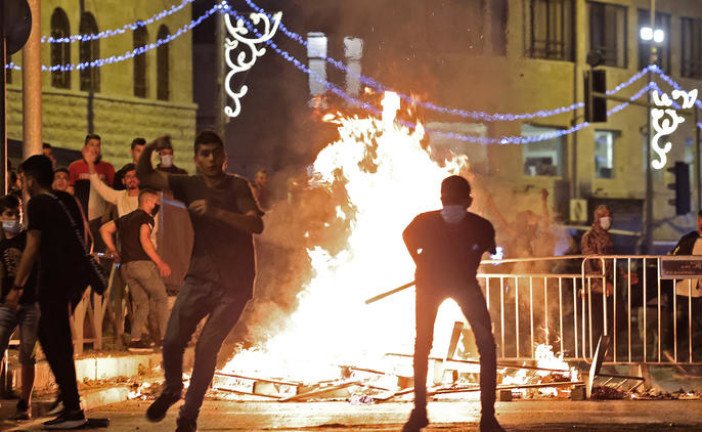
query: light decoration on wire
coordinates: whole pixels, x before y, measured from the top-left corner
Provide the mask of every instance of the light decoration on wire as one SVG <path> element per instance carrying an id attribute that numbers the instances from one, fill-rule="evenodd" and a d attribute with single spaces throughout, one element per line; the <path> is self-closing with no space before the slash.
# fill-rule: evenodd
<path id="1" fill-rule="evenodd" d="M 590 126 L 590 123 L 584 122 L 570 128 L 538 135 L 525 137 L 521 136 L 506 136 L 498 138 L 471 136 L 428 129 L 427 132 L 431 135 L 436 135 L 467 142 L 482 144 L 525 144 L 553 139 L 577 132 Z M 327 81 L 288 52 L 281 49 L 272 39 L 264 42 L 274 51 L 297 68 L 322 84 L 330 91 L 348 102 L 365 110 L 374 115 L 378 116 L 383 115 L 377 108 L 346 93 L 336 85 Z M 621 103 L 608 111 L 608 116 L 617 113 L 629 106 L 631 101 L 639 99 L 651 89 L 650 82 L 629 98 L 629 102 Z M 241 21 L 246 27 L 258 37 L 262 36 L 248 21 L 230 8 L 225 10 Z M 418 127 L 416 123 L 398 120 L 402 125 L 412 128 Z"/>
<path id="2" fill-rule="evenodd" d="M 401 93 L 373 79 L 349 68 L 342 62 L 327 56 L 319 56 L 324 60 L 336 68 L 360 80 L 363 84 L 380 92 L 391 91 L 396 92 L 404 102 L 445 114 L 487 122 L 498 121 L 506 121 L 527 120 L 539 118 L 545 118 L 573 111 L 584 107 L 584 103 L 581 102 L 549 110 L 541 110 L 531 113 L 491 113 L 443 107 L 429 102 L 418 101 L 415 97 Z M 608 96 L 617 93 L 642 78 L 649 70 L 650 66 L 638 72 L 625 82 L 607 92 Z M 308 42 L 303 36 L 288 29 L 282 22 L 279 30 L 292 40 L 309 49 Z M 251 0 L 244 0 L 249 7 L 259 13 L 266 15 L 266 11 Z"/>
<path id="3" fill-rule="evenodd" d="M 245 20 L 241 18 L 236 18 L 236 24 L 232 24 L 232 15 L 224 13 L 225 26 L 230 37 L 226 38 L 224 45 L 224 58 L 229 70 L 225 78 L 224 87 L 227 94 L 232 100 L 234 107 L 224 106 L 224 113 L 231 118 L 237 117 L 241 111 L 241 100 L 248 92 L 248 86 L 242 84 L 237 91 L 232 86 L 232 78 L 237 74 L 248 71 L 252 68 L 258 59 L 266 53 L 266 49 L 257 46 L 271 40 L 278 30 L 282 16 L 282 12 L 275 13 L 271 18 L 266 14 L 253 12 L 249 16 L 251 21 L 256 27 L 263 23 L 263 33 L 252 31 L 244 24 Z M 250 33 L 254 33 L 256 37 L 250 37 Z"/>
<path id="4" fill-rule="evenodd" d="M 52 36 L 42 36 L 41 43 L 67 43 L 82 42 L 108 38 L 114 36 L 123 34 L 129 31 L 133 31 L 141 27 L 144 27 L 169 16 L 181 10 L 196 0 L 184 0 L 178 5 L 173 5 L 169 8 L 162 11 L 143 21 L 140 20 L 133 23 L 126 24 L 120 28 L 107 30 L 94 34 L 77 34 L 66 37 L 56 38 Z"/>
<path id="5" fill-rule="evenodd" d="M 668 140 L 663 147 L 660 142 L 661 139 L 674 133 L 677 129 L 685 120 L 673 106 L 673 101 L 677 99 L 681 99 L 681 109 L 689 109 L 693 108 L 697 100 L 698 90 L 694 89 L 688 93 L 681 89 L 677 89 L 672 91 L 672 98 L 666 94 L 655 90 L 651 93 L 653 102 L 658 108 L 651 108 L 651 123 L 654 133 L 651 139 L 651 148 L 656 154 L 658 158 L 651 161 L 652 168 L 660 170 L 665 167 L 667 160 L 667 154 L 671 151 L 673 144 Z"/>
<path id="6" fill-rule="evenodd" d="M 48 72 L 81 70 L 86 68 L 101 67 L 107 64 L 112 64 L 121 62 L 145 53 L 165 44 L 169 43 L 196 27 L 215 13 L 223 9 L 223 3 L 218 3 L 196 19 L 178 29 L 175 33 L 153 43 L 142 46 L 127 52 L 121 55 L 116 55 L 91 61 L 74 64 L 54 65 L 50 66 L 42 65 L 42 71 Z M 11 68 L 15 70 L 21 70 L 21 67 L 12 63 L 8 63 L 5 68 Z"/>

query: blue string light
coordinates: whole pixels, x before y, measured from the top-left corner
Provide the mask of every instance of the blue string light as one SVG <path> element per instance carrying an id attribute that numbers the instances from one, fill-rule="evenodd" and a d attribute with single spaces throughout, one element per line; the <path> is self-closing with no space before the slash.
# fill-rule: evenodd
<path id="1" fill-rule="evenodd" d="M 136 48 L 123 54 L 81 63 L 75 64 L 56 65 L 48 66 L 42 65 L 42 71 L 47 71 L 51 72 L 58 71 L 67 71 L 80 70 L 88 68 L 101 67 L 107 64 L 112 64 L 124 61 L 145 53 L 160 46 L 171 42 L 196 27 L 209 17 L 223 8 L 222 4 L 216 4 L 199 17 L 182 27 L 175 33 L 153 43 Z M 21 70 L 21 66 L 10 63 L 5 66 L 14 70 Z"/>
<path id="2" fill-rule="evenodd" d="M 533 136 L 506 136 L 499 138 L 478 137 L 427 129 L 428 134 L 480 144 L 525 144 L 557 138 L 577 132 L 590 126 L 590 123 L 584 122 L 566 129 Z M 286 51 L 281 49 L 273 40 L 269 40 L 265 43 L 272 49 L 296 67 L 323 85 L 330 91 L 352 104 L 362 108 L 377 116 L 381 114 L 377 108 L 348 94 L 334 84 L 326 80 Z M 608 115 L 616 114 L 629 106 L 630 102 L 639 99 L 651 89 L 651 82 L 629 98 L 629 102 L 621 103 L 608 111 Z M 230 8 L 224 10 L 243 22 L 250 31 L 260 38 L 261 34 L 246 19 Z M 402 125 L 412 128 L 416 128 L 418 124 L 408 121 L 399 121 Z"/>
<path id="3" fill-rule="evenodd" d="M 489 122 L 496 121 L 506 121 L 525 120 L 549 117 L 573 111 L 584 107 L 584 103 L 580 102 L 566 106 L 548 110 L 541 110 L 531 113 L 490 113 L 443 107 L 429 102 L 418 101 L 411 96 L 397 92 L 372 78 L 359 73 L 349 68 L 342 62 L 326 56 L 319 56 L 324 60 L 338 69 L 360 80 L 363 84 L 380 92 L 389 91 L 395 91 L 405 102 L 445 114 Z M 606 93 L 610 95 L 617 93 L 640 79 L 649 71 L 649 66 L 634 75 L 629 79 Z M 290 30 L 281 22 L 279 28 L 286 36 L 300 44 L 309 50 L 309 43 L 301 35 Z M 266 14 L 268 13 L 251 0 L 244 0 L 250 8 L 259 13 Z"/>
<path id="4" fill-rule="evenodd" d="M 139 28 L 153 23 L 169 16 L 181 10 L 189 4 L 196 0 L 183 0 L 180 5 L 174 5 L 154 15 L 149 19 L 142 21 L 140 20 L 133 23 L 126 24 L 121 28 L 102 31 L 96 34 L 77 34 L 66 37 L 56 38 L 52 36 L 42 36 L 41 43 L 68 43 L 81 42 L 112 37 L 113 36 L 123 34 L 128 31 L 133 31 Z"/>

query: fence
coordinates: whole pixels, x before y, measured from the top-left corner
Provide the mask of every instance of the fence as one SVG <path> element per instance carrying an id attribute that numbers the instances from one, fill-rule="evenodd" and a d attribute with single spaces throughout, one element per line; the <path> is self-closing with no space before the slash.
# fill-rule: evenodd
<path id="1" fill-rule="evenodd" d="M 483 288 L 493 321 L 499 356 L 504 359 L 521 360 L 533 359 L 537 344 L 550 344 L 567 359 L 591 361 L 600 335 L 611 335 L 610 360 L 615 363 L 686 364 L 702 364 L 702 292 L 697 286 L 698 278 L 702 278 L 702 257 L 634 256 L 568 256 L 560 257 L 484 261 L 477 278 Z"/>

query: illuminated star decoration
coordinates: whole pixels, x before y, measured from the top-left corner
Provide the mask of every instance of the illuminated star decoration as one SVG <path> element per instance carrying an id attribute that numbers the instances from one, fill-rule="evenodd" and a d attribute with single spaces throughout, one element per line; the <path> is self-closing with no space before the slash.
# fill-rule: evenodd
<path id="1" fill-rule="evenodd" d="M 668 140 L 662 148 L 660 144 L 660 139 L 675 132 L 680 124 L 686 120 L 677 111 L 675 108 L 671 108 L 675 99 L 682 99 L 681 109 L 691 109 L 697 100 L 698 90 L 694 89 L 688 93 L 682 90 L 673 90 L 671 99 L 666 93 L 662 94 L 657 91 L 652 92 L 653 103 L 659 108 L 651 108 L 651 122 L 654 133 L 651 142 L 652 149 L 656 154 L 658 159 L 651 162 L 653 168 L 659 170 L 665 167 L 667 160 L 667 155 L 674 145 Z"/>
<path id="2" fill-rule="evenodd" d="M 224 106 L 224 112 L 229 117 L 237 117 L 241 111 L 241 99 L 248 93 L 248 86 L 242 84 L 238 90 L 232 89 L 232 78 L 237 74 L 250 70 L 254 65 L 259 57 L 263 56 L 266 52 L 266 48 L 257 48 L 257 44 L 263 44 L 272 39 L 279 27 L 282 16 L 282 11 L 272 15 L 272 22 L 268 15 L 261 13 L 250 13 L 250 21 L 259 28 L 262 22 L 263 30 L 253 37 L 249 36 L 250 31 L 246 26 L 243 19 L 236 19 L 236 26 L 232 22 L 232 17 L 228 14 L 224 14 L 225 24 L 230 37 L 226 38 L 224 47 L 225 51 L 225 60 L 229 70 L 225 78 L 225 90 L 227 94 L 233 101 L 233 106 Z"/>

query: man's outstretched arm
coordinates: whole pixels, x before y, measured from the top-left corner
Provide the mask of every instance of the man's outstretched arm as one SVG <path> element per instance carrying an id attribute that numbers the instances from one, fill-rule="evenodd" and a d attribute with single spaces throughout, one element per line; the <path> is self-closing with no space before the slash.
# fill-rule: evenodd
<path id="1" fill-rule="evenodd" d="M 145 146 L 137 164 L 136 173 L 140 182 L 141 188 L 150 188 L 160 190 L 169 189 L 168 175 L 165 173 L 154 169 L 151 162 L 153 151 L 171 141 L 169 136 L 162 136 L 151 142 Z"/>

